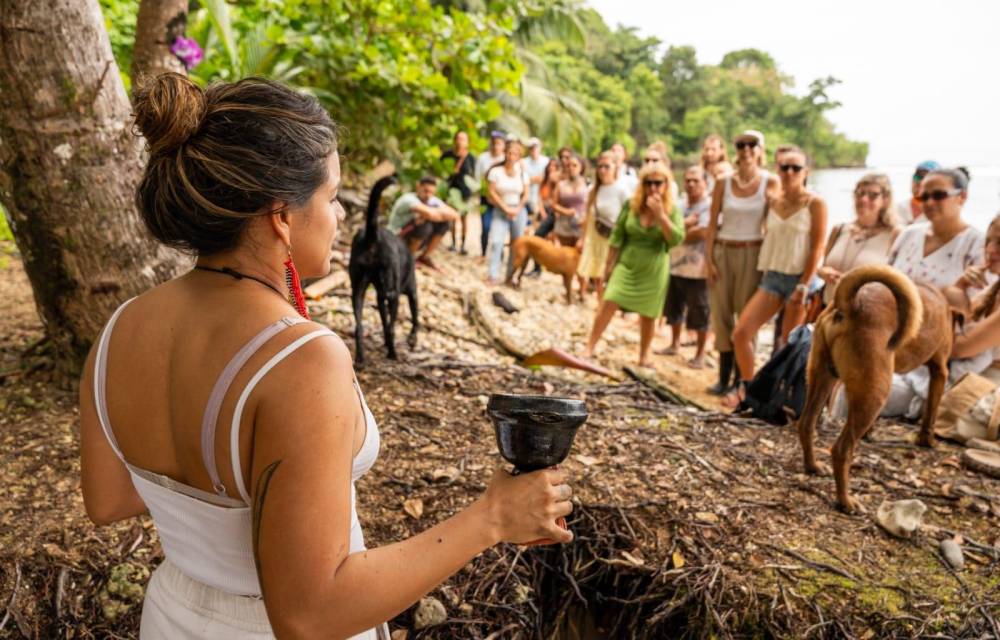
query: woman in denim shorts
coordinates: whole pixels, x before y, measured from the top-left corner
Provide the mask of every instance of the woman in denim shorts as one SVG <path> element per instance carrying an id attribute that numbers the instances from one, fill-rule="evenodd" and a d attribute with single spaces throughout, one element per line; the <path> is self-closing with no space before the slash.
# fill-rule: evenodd
<path id="1" fill-rule="evenodd" d="M 807 159 L 801 148 L 790 147 L 779 158 L 779 175 L 782 187 L 782 194 L 769 202 L 765 222 L 765 234 L 759 257 L 758 268 L 763 274 L 757 290 L 740 313 L 732 338 L 740 379 L 737 395 L 728 397 L 728 405 L 735 406 L 744 394 L 744 388 L 754 374 L 754 339 L 762 325 L 784 307 L 783 338 L 803 320 L 807 294 L 822 257 L 826 234 L 827 207 L 824 199 L 806 189 Z"/>

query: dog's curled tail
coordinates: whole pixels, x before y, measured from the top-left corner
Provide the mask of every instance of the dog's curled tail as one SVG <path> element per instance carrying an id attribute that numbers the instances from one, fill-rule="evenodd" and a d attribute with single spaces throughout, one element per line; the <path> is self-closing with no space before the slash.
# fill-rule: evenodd
<path id="1" fill-rule="evenodd" d="M 868 265 L 854 268 L 847 272 L 838 282 L 835 294 L 834 307 L 847 317 L 852 313 L 854 298 L 860 288 L 866 284 L 874 282 L 881 283 L 889 289 L 896 301 L 898 317 L 896 330 L 889 339 L 889 347 L 893 348 L 915 337 L 919 331 L 923 315 L 922 302 L 916 286 L 909 278 L 897 270 L 887 265 Z"/>
<path id="2" fill-rule="evenodd" d="M 370 192 L 367 207 L 366 214 L 365 237 L 368 242 L 373 242 L 377 234 L 379 206 L 383 192 L 390 186 L 396 182 L 395 173 L 381 178 L 375 182 Z"/>

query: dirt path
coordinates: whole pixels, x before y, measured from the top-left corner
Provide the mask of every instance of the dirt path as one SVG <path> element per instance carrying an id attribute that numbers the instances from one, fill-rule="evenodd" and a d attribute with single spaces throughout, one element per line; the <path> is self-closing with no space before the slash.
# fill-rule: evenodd
<path id="1" fill-rule="evenodd" d="M 359 511 L 369 546 L 400 540 L 455 512 L 481 493 L 499 459 L 484 408 L 488 393 L 501 390 L 584 397 L 592 414 L 565 465 L 574 479 L 578 505 L 571 523 L 578 541 L 568 547 L 521 549 L 505 544 L 485 553 L 430 595 L 444 604 L 448 620 L 438 626 L 416 631 L 410 611 L 394 620 L 395 638 L 529 638 L 572 627 L 590 630 L 578 637 L 987 637 L 996 630 L 1000 592 L 1000 483 L 962 469 L 952 444 L 931 452 L 913 447 L 910 427 L 881 424 L 857 456 L 853 488 L 872 512 L 883 501 L 917 497 L 929 506 L 925 522 L 962 536 L 967 565 L 960 573 L 947 569 L 937 551 L 937 536 L 926 532 L 909 541 L 890 538 L 867 516 L 848 517 L 833 509 L 831 479 L 804 476 L 792 431 L 662 403 L 645 387 L 568 370 L 527 371 L 502 353 L 470 318 L 470 298 L 480 294 L 482 267 L 471 258 L 441 253 L 442 274 L 420 271 L 421 314 L 427 327 L 412 354 L 402 339 L 409 327 L 404 315 L 397 330 L 402 357 L 397 363 L 385 360 L 376 312 L 366 310 L 368 365 L 358 374 L 383 433 L 379 464 L 358 483 Z M 16 256 L 0 270 L 0 359 L 4 371 L 19 370 L 0 382 L 0 619 L 9 613 L 0 637 L 135 637 L 143 584 L 163 556 L 148 517 L 97 529 L 85 519 L 80 498 L 75 396 L 51 384 L 44 349 L 21 356 L 42 334 Z M 592 307 L 562 305 L 559 281 L 547 275 L 508 297 L 525 310 L 502 319 L 511 339 L 579 347 L 589 329 Z M 314 316 L 352 342 L 353 323 L 347 290 L 336 290 L 311 306 Z M 616 318 L 600 361 L 616 370 L 635 361 L 635 325 Z M 693 399 L 709 377 L 659 357 L 656 372 Z M 821 446 L 828 446 L 837 433 L 821 429 Z"/>

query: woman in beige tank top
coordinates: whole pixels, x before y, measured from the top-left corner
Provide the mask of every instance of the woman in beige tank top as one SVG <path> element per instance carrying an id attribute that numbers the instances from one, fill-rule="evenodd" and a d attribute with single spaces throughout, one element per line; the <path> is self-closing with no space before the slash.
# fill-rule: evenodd
<path id="1" fill-rule="evenodd" d="M 831 231 L 823 266 L 816 273 L 824 282 L 823 301 L 826 305 L 832 300 L 836 284 L 844 273 L 858 266 L 887 263 L 889 250 L 899 231 L 893 210 L 891 183 L 885 174 L 869 173 L 859 180 L 854 191 L 855 211 L 855 221 L 835 226 Z"/>

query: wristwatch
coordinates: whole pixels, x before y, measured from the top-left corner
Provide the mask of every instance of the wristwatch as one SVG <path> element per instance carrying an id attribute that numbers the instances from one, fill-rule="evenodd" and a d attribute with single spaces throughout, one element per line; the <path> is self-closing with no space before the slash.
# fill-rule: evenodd
<path id="1" fill-rule="evenodd" d="M 809 289 L 808 285 L 803 283 L 800 283 L 795 286 L 795 291 L 801 291 L 804 295 L 808 294 Z"/>

